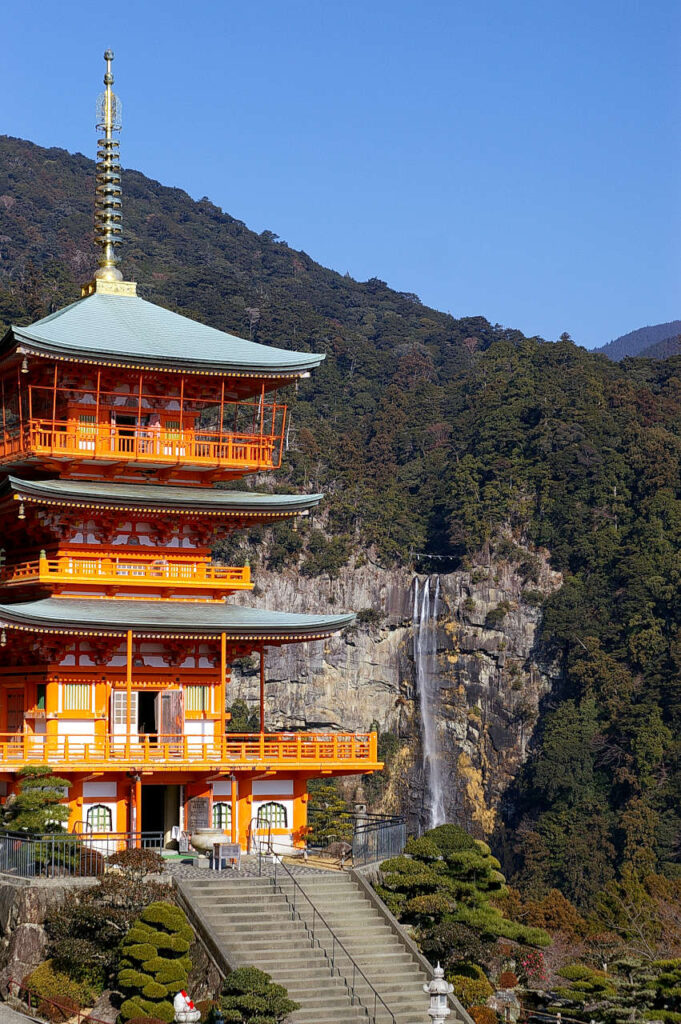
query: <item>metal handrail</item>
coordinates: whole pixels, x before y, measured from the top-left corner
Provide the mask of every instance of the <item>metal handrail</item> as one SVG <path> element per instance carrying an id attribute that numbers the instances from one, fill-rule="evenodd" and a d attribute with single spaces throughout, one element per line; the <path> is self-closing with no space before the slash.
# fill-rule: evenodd
<path id="1" fill-rule="evenodd" d="M 103 832 L 88 829 L 84 832 L 70 832 L 30 834 L 23 832 L 0 830 L 0 871 L 22 877 L 34 877 L 40 875 L 76 875 L 86 877 L 100 874 L 108 857 L 121 851 L 141 847 L 162 850 L 164 832 Z"/>
<path id="2" fill-rule="evenodd" d="M 351 1005 L 355 1006 L 355 1001 L 363 1008 L 371 1024 L 376 1024 L 378 1004 L 382 1005 L 393 1024 L 397 1024 L 396 1017 L 344 945 L 285 864 L 275 855 L 274 862 L 274 871 L 271 879 L 274 891 L 278 890 L 284 897 L 291 910 L 292 916 L 301 921 L 310 939 L 312 948 L 316 944 L 329 962 L 332 976 L 337 973 L 343 982 L 351 997 Z M 356 993 L 357 975 L 360 975 L 373 994 L 374 999 L 373 1016 L 361 996 Z M 278 866 L 284 870 L 293 884 L 294 890 L 293 903 L 289 900 L 289 896 L 277 882 L 277 870 Z M 299 891 L 312 909 L 313 915 L 311 927 L 296 907 L 296 891 Z M 336 965 L 336 947 L 344 953 L 352 968 L 352 983 Z M 315 933 L 317 919 L 322 924 L 332 938 L 332 946 L 330 954 Z"/>
<path id="3" fill-rule="evenodd" d="M 248 852 L 251 853 L 251 843 L 255 844 L 260 839 L 257 849 L 258 857 L 258 872 L 260 877 L 262 874 L 262 865 L 263 847 L 262 838 L 257 835 L 258 830 L 263 831 L 266 829 L 265 844 L 265 853 L 273 853 L 272 838 L 272 827 L 269 821 L 258 824 L 258 816 L 253 816 L 250 821 L 247 832 L 247 842 Z"/>

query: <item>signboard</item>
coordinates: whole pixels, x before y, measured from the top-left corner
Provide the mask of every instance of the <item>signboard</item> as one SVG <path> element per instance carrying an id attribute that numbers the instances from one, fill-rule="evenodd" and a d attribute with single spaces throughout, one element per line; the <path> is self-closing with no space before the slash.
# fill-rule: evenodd
<path id="1" fill-rule="evenodd" d="M 194 797 L 189 800 L 187 806 L 187 817 L 186 830 L 192 832 L 198 829 L 210 827 L 209 814 L 210 800 L 206 797 Z"/>

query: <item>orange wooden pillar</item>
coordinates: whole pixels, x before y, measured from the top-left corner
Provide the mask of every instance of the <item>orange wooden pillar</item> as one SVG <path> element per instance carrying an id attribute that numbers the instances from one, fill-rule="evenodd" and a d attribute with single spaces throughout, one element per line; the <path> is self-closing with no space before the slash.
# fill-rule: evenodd
<path id="1" fill-rule="evenodd" d="M 238 806 L 237 793 L 237 777 L 233 772 L 230 777 L 231 785 L 231 843 L 234 844 L 237 842 L 237 810 Z"/>
<path id="2" fill-rule="evenodd" d="M 130 830 L 133 835 L 133 846 L 138 849 L 141 845 L 140 835 L 141 831 L 142 784 L 140 774 L 132 774 L 130 786 Z"/>
<path id="3" fill-rule="evenodd" d="M 131 734 L 131 707 L 132 685 L 132 630 L 127 630 L 126 657 L 126 757 L 130 758 Z"/>
<path id="4" fill-rule="evenodd" d="M 260 731 L 261 735 L 265 733 L 265 658 L 264 647 L 261 647 L 260 652 L 260 693 L 259 697 L 260 711 Z"/>
<path id="5" fill-rule="evenodd" d="M 219 690 L 220 712 L 220 747 L 224 752 L 226 724 L 226 633 L 222 631 L 221 636 L 220 671 L 220 685 Z"/>

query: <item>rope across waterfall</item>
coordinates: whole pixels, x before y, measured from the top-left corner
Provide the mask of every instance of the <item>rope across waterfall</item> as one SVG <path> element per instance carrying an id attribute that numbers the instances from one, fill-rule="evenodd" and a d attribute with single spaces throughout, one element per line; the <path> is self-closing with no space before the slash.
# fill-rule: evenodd
<path id="1" fill-rule="evenodd" d="M 440 579 L 436 576 L 426 578 L 421 586 L 418 576 L 414 580 L 413 609 L 413 648 L 417 691 L 420 710 L 422 751 L 424 779 L 424 804 L 429 829 L 442 824 L 446 821 L 444 793 L 443 764 L 438 725 L 441 704 L 440 697 L 440 683 L 437 656 L 437 622 L 439 611 Z"/>

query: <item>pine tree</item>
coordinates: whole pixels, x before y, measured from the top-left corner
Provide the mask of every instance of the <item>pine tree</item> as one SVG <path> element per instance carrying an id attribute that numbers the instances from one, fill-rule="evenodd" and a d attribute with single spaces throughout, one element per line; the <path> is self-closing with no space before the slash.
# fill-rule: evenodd
<path id="1" fill-rule="evenodd" d="M 7 801 L 3 815 L 3 825 L 10 830 L 40 834 L 64 830 L 64 824 L 68 820 L 69 810 L 62 802 L 71 784 L 68 780 L 55 776 L 47 765 L 26 766 L 19 771 L 20 789 L 16 796 Z"/>

